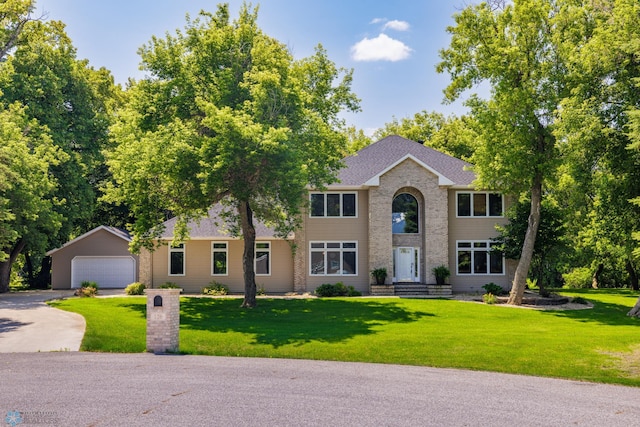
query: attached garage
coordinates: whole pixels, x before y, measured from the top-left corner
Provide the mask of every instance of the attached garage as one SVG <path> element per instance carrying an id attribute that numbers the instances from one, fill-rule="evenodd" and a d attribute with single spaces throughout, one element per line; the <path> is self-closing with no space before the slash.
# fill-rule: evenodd
<path id="1" fill-rule="evenodd" d="M 100 288 L 124 288 L 129 284 L 138 280 L 138 257 L 130 253 L 128 248 L 131 238 L 127 232 L 114 227 L 100 226 L 68 242 L 60 248 L 49 251 L 47 255 L 52 256 L 52 289 L 62 289 L 79 288 L 82 282 L 87 281 L 96 282 Z"/>

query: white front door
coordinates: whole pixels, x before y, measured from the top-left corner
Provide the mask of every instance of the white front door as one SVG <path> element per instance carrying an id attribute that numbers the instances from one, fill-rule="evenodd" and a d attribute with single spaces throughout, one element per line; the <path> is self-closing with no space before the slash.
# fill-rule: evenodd
<path id="1" fill-rule="evenodd" d="M 399 247 L 394 250 L 395 275 L 394 282 L 412 282 L 419 280 L 417 273 L 418 269 L 418 249 L 411 247 Z"/>

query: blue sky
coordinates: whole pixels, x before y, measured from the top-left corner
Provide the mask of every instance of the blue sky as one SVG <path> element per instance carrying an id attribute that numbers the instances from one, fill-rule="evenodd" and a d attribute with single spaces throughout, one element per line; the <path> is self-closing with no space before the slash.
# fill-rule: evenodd
<path id="1" fill-rule="evenodd" d="M 393 119 L 407 117 L 423 110 L 441 112 L 447 115 L 464 113 L 460 104 L 442 105 L 443 91 L 449 80 L 448 75 L 435 73 L 435 66 L 439 61 L 438 50 L 448 46 L 449 38 L 445 28 L 453 23 L 452 15 L 463 6 L 464 0 L 441 1 L 431 0 L 264 0 L 259 3 L 259 26 L 267 34 L 288 45 L 296 58 L 310 56 L 316 44 L 321 43 L 337 66 L 354 69 L 353 91 L 361 98 L 362 113 L 344 115 L 348 123 L 369 133 Z M 145 75 L 138 70 L 139 60 L 136 50 L 154 35 L 160 36 L 184 27 L 186 13 L 194 16 L 202 9 L 214 12 L 219 1 L 191 0 L 111 0 L 107 1 L 69 0 L 37 0 L 37 14 L 46 13 L 48 19 L 64 21 L 67 31 L 78 51 L 78 58 L 87 58 L 95 68 L 104 66 L 112 72 L 117 83 L 125 83 L 129 77 L 141 78 Z M 229 0 L 232 18 L 236 17 L 243 0 Z"/>

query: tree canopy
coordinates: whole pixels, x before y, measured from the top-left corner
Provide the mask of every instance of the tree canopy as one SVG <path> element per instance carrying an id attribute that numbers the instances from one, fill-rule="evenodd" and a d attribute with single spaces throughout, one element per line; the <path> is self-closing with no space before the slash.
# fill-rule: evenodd
<path id="1" fill-rule="evenodd" d="M 71 237 L 87 231 L 97 207 L 97 188 L 108 175 L 101 152 L 107 141 L 107 131 L 118 97 L 118 91 L 109 72 L 105 69 L 97 70 L 90 67 L 87 61 L 76 59 L 76 51 L 64 30 L 64 24 L 56 21 L 46 22 L 30 19 L 34 1 L 7 1 L 0 6 L 0 17 L 3 26 L 0 32 L 0 44 L 4 44 L 6 55 L 0 63 L 0 109 L 6 129 L 14 129 L 8 125 L 23 126 L 24 137 L 18 138 L 18 133 L 7 131 L 7 138 L 5 148 L 12 147 L 19 151 L 19 146 L 24 145 L 22 153 L 35 155 L 45 140 L 57 147 L 56 156 L 42 155 L 32 171 L 18 170 L 20 161 L 5 162 L 4 173 L 22 179 L 43 169 L 42 160 L 48 164 L 49 184 L 46 194 L 37 186 L 6 186 L 30 193 L 35 198 L 46 198 L 47 208 L 27 204 L 13 207 L 1 214 L 3 218 L 11 217 L 13 221 L 4 223 L 3 252 L 11 255 L 4 261 L 0 261 L 0 291 L 7 289 L 11 267 L 20 253 L 26 256 L 31 285 L 48 286 L 50 263 L 44 252 L 65 242 Z M 32 259 L 42 260 L 36 279 Z M 56 215 L 47 213 L 51 208 Z"/>
<path id="2" fill-rule="evenodd" d="M 139 50 L 143 67 L 150 75 L 128 88 L 128 104 L 118 114 L 118 121 L 111 129 L 116 147 L 106 154 L 116 183 L 108 189 L 110 200 L 129 202 L 136 217 L 134 247 L 152 247 L 152 240 L 161 233 L 160 225 L 168 212 L 179 219 L 175 239 L 181 241 L 188 236 L 187 221 L 202 217 L 214 203 L 227 205 L 227 218 L 231 226 L 244 240 L 245 306 L 255 306 L 254 244 L 255 240 L 254 217 L 274 226 L 282 238 L 298 225 L 300 209 L 307 203 L 304 195 L 308 185 L 319 188 L 334 181 L 346 148 L 346 140 L 338 114 L 344 109 L 358 110 L 359 101 L 351 92 L 351 72 L 337 69 L 322 47 L 318 46 L 313 56 L 296 61 L 282 43 L 264 34 L 257 26 L 258 9 L 244 4 L 236 20 L 230 21 L 228 5 L 219 5 L 215 14 L 203 12 L 194 20 L 187 17 L 186 27 L 162 38 L 154 37 Z"/>

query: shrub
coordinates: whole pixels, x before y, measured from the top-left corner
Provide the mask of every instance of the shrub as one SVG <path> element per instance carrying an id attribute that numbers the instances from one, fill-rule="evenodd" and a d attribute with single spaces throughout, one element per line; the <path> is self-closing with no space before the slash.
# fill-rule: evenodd
<path id="1" fill-rule="evenodd" d="M 483 302 L 487 304 L 496 304 L 497 300 L 496 296 L 494 294 L 490 293 L 487 293 L 483 295 Z"/>
<path id="2" fill-rule="evenodd" d="M 264 285 L 259 285 L 257 288 L 256 293 L 257 295 L 264 296 L 266 295 L 266 291 L 264 287 Z"/>
<path id="3" fill-rule="evenodd" d="M 92 288 L 97 290 L 99 288 L 98 284 L 94 281 L 85 281 L 81 282 L 81 288 Z"/>
<path id="4" fill-rule="evenodd" d="M 571 302 L 578 304 L 587 305 L 589 304 L 588 300 L 584 299 L 586 298 L 580 297 L 579 296 L 571 299 Z"/>
<path id="5" fill-rule="evenodd" d="M 85 286 L 78 288 L 74 293 L 75 296 L 84 297 L 95 297 L 98 291 L 97 286 L 96 287 L 90 286 L 83 287 Z"/>
<path id="6" fill-rule="evenodd" d="M 219 283 L 215 281 L 211 281 L 208 286 L 202 289 L 202 293 L 206 295 L 212 295 L 217 296 L 228 295 L 229 289 L 225 284 Z"/>
<path id="7" fill-rule="evenodd" d="M 138 282 L 134 282 L 130 284 L 125 288 L 125 293 L 128 295 L 143 295 L 146 287 L 147 286 L 143 283 Z"/>
<path id="8" fill-rule="evenodd" d="M 320 297 L 326 297 L 349 296 L 360 296 L 361 292 L 357 291 L 353 286 L 346 286 L 341 282 L 334 284 L 322 284 L 315 290 L 315 294 Z"/>
<path id="9" fill-rule="evenodd" d="M 567 273 L 563 274 L 563 278 L 565 283 L 563 287 L 573 289 L 590 288 L 592 284 L 592 272 L 590 268 L 586 267 L 578 267 Z"/>
<path id="10" fill-rule="evenodd" d="M 495 296 L 500 295 L 504 293 L 504 291 L 502 287 L 492 282 L 484 285 L 482 287 L 486 292 L 488 294 L 492 294 Z"/>
<path id="11" fill-rule="evenodd" d="M 166 282 L 159 286 L 160 289 L 176 289 L 180 288 L 176 283 L 172 282 Z"/>

